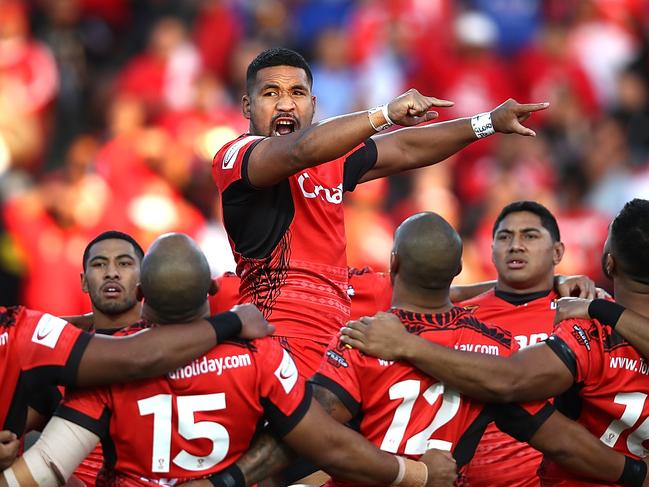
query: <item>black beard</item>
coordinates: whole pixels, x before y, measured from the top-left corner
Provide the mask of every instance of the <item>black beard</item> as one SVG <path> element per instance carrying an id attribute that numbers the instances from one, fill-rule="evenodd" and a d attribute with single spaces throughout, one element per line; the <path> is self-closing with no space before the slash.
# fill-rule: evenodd
<path id="1" fill-rule="evenodd" d="M 119 315 L 128 311 L 135 307 L 137 303 L 137 299 L 133 298 L 122 301 L 110 301 L 103 303 L 98 300 L 93 300 L 93 304 L 96 309 L 102 313 L 108 316 L 112 316 Z"/>

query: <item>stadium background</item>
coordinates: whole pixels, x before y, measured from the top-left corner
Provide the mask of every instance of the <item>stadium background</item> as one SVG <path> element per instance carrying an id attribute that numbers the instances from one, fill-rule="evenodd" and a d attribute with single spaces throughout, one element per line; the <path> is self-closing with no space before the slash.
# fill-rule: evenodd
<path id="1" fill-rule="evenodd" d="M 221 145 L 248 128 L 238 109 L 248 62 L 263 48 L 282 44 L 302 52 L 313 65 L 319 119 L 381 104 L 412 86 L 427 94 L 455 101 L 455 108 L 440 111 L 443 119 L 466 116 L 493 108 L 511 95 L 519 101 L 551 101 L 551 108 L 529 121 L 539 137 L 498 136 L 479 142 L 443 164 L 361 186 L 345 200 L 349 265 L 386 270 L 394 227 L 405 217 L 419 210 L 436 210 L 461 230 L 466 245 L 461 283 L 495 277 L 490 260 L 491 223 L 502 206 L 516 199 L 535 199 L 556 213 L 567 248 L 560 273 L 585 273 L 604 284 L 599 267 L 600 252 L 610 218 L 632 197 L 649 197 L 649 2 L 642 0 L 137 0 L 0 0 L 0 304 L 16 303 L 64 315 L 89 311 L 89 302 L 80 290 L 81 255 L 86 243 L 99 232 L 113 228 L 131 233 L 146 248 L 161 232 L 182 231 L 197 239 L 208 255 L 215 276 L 235 267 L 220 220 L 217 194 L 210 175 L 211 158 Z"/>

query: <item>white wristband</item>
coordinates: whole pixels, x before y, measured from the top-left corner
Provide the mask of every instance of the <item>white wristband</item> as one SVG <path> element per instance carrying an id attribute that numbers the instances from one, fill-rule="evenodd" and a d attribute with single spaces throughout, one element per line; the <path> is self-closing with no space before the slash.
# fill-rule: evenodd
<path id="1" fill-rule="evenodd" d="M 385 104 L 380 106 L 372 108 L 368 110 L 368 115 L 370 123 L 376 132 L 384 130 L 390 127 L 395 124 L 391 120 L 388 113 L 388 108 L 387 104 Z M 384 124 L 377 126 L 375 125 L 372 119 L 372 115 L 380 111 L 383 116 L 384 120 Z"/>
<path id="2" fill-rule="evenodd" d="M 472 128 L 478 139 L 483 138 L 491 135 L 495 133 L 491 118 L 490 112 L 486 112 L 474 116 L 471 118 L 471 122 Z"/>
<path id="3" fill-rule="evenodd" d="M 405 475 L 405 462 L 403 458 L 399 456 L 396 456 L 399 466 L 399 470 L 397 475 L 392 484 L 392 486 L 397 486 L 402 482 Z"/>

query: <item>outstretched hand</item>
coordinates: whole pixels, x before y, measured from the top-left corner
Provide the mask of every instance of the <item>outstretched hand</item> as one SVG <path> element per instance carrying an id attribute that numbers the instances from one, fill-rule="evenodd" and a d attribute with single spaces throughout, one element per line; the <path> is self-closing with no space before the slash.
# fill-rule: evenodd
<path id="1" fill-rule="evenodd" d="M 435 98 L 422 95 L 417 89 L 411 89 L 392 100 L 388 105 L 388 113 L 390 118 L 395 124 L 403 126 L 413 126 L 423 122 L 433 120 L 439 116 L 438 112 L 434 111 L 428 111 L 433 107 L 450 107 L 454 105 L 454 102 Z"/>
<path id="2" fill-rule="evenodd" d="M 526 136 L 536 136 L 535 132 L 529 128 L 522 125 L 531 115 L 534 112 L 548 108 L 549 103 L 520 104 L 511 98 L 506 101 L 491 111 L 491 118 L 494 130 L 498 132 L 506 134 L 513 133 Z"/>

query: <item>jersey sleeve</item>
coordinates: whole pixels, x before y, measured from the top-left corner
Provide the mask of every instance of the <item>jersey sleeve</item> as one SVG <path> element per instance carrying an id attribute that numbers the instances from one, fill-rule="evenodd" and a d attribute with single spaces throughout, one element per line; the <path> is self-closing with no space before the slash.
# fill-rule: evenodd
<path id="1" fill-rule="evenodd" d="M 222 147 L 215 156 L 213 160 L 212 167 L 213 176 L 220 193 L 222 193 L 232 184 L 241 180 L 251 189 L 253 189 L 249 181 L 247 171 L 249 154 L 252 150 L 264 137 L 248 135 L 243 135 Z"/>
<path id="2" fill-rule="evenodd" d="M 367 139 L 364 143 L 355 149 L 346 156 L 344 164 L 343 181 L 343 190 L 352 192 L 355 188 L 360 180 L 369 170 L 373 168 L 377 161 L 378 154 L 375 142 L 371 139 Z"/>
<path id="3" fill-rule="evenodd" d="M 110 395 L 107 388 L 91 388 L 66 392 L 64 400 L 53 414 L 76 424 L 94 433 L 101 438 L 105 438 L 109 434 L 110 418 Z"/>
<path id="4" fill-rule="evenodd" d="M 309 409 L 311 398 L 310 389 L 306 387 L 304 380 L 299 374 L 296 365 L 288 352 L 277 343 L 268 339 L 257 341 L 257 360 L 260 365 L 259 369 L 260 373 L 261 401 L 266 418 L 272 431 L 277 437 L 282 438 L 291 431 L 301 420 Z"/>
<path id="5" fill-rule="evenodd" d="M 594 322 L 583 320 L 565 320 L 558 324 L 546 343 L 550 348 L 562 361 L 570 371 L 574 378 L 576 383 L 583 383 L 587 377 L 593 377 L 601 371 L 603 360 L 603 349 L 601 341 L 604 330 Z"/>
<path id="6" fill-rule="evenodd" d="M 92 336 L 60 318 L 44 313 L 26 310 L 22 316 L 19 351 L 17 355 L 22 370 L 27 373 L 30 385 L 34 386 L 58 384 L 69 386 L 75 383 L 79 364 L 82 356 Z"/>
<path id="7" fill-rule="evenodd" d="M 354 361 L 358 359 L 358 351 L 346 347 L 340 340 L 339 334 L 333 338 L 328 346 L 317 373 L 310 380 L 310 382 L 317 385 L 325 388 L 334 393 L 349 411 L 353 418 L 357 416 L 360 410 L 361 400 L 361 392 L 360 383 L 354 365 Z"/>

